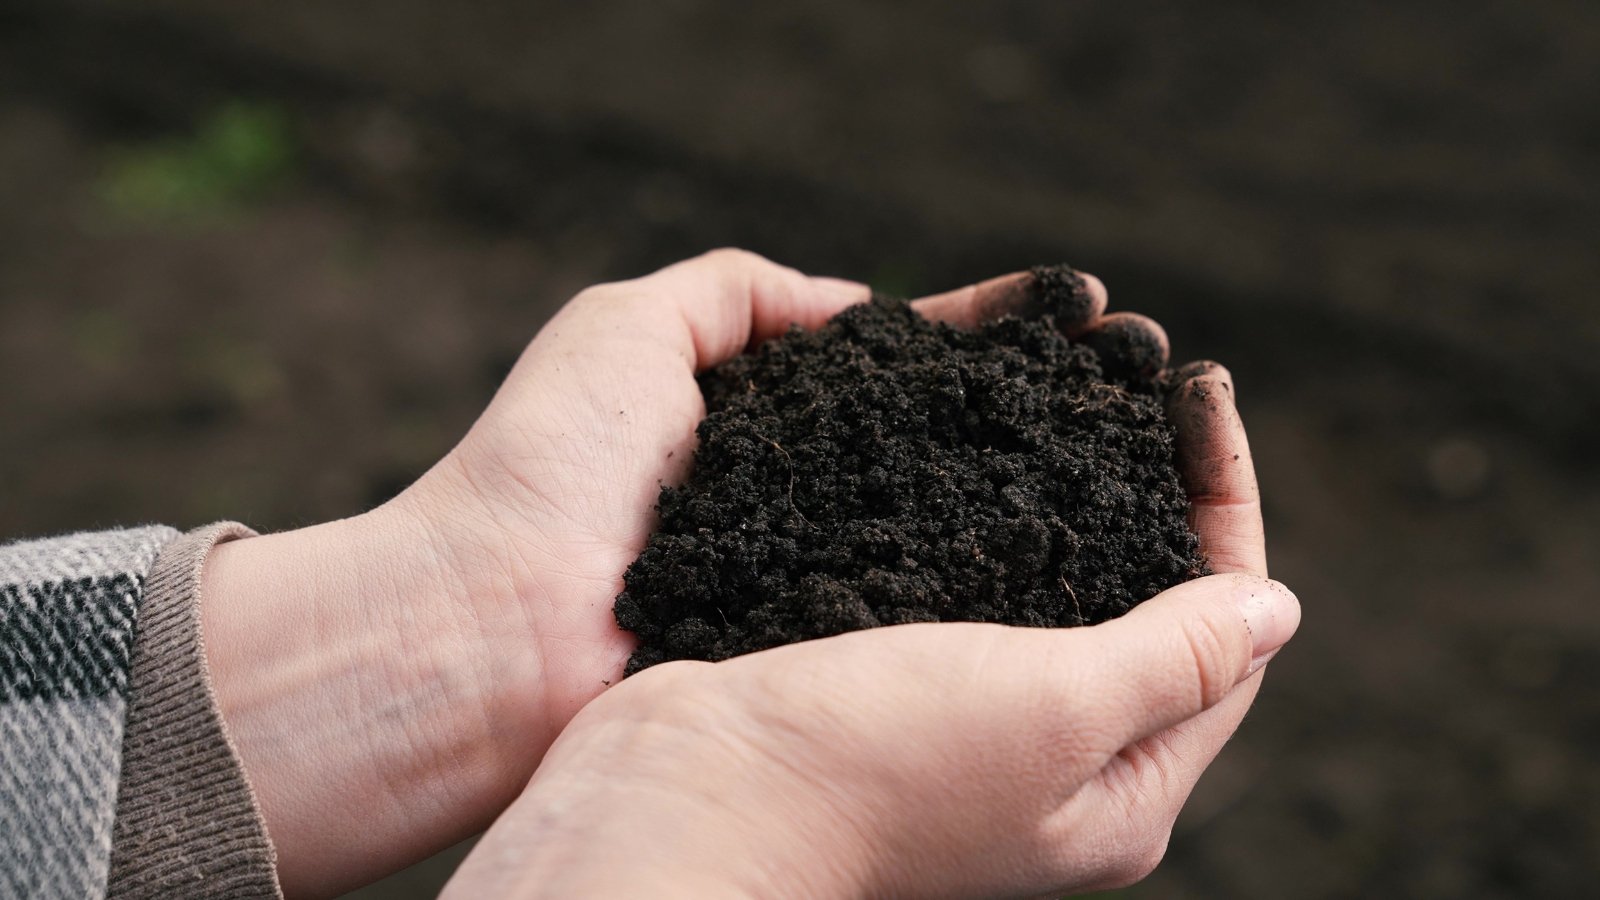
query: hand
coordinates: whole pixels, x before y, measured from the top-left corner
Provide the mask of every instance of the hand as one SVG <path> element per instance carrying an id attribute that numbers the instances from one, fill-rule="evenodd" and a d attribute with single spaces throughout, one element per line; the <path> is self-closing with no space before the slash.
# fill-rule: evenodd
<path id="1" fill-rule="evenodd" d="M 1198 778 L 1240 722 L 1260 684 L 1260 668 L 1298 626 L 1299 604 L 1282 586 L 1266 581 L 1263 531 L 1253 469 L 1228 372 L 1211 362 L 1162 373 L 1171 388 L 1169 413 L 1178 430 L 1178 461 L 1192 504 L 1194 525 L 1218 575 L 1173 588 L 1116 621 L 1087 629 L 1048 631 L 962 624 L 917 625 L 875 630 L 768 651 L 718 664 L 675 663 L 650 669 L 586 707 L 551 750 L 524 794 L 490 831 L 446 892 L 452 896 L 677 894 L 682 895 L 1023 895 L 1119 886 L 1140 879 L 1160 860 L 1176 814 Z M 1015 295 L 1021 276 L 1012 276 L 924 302 L 923 312 L 968 325 Z M 1165 363 L 1165 337 L 1140 316 L 1098 317 L 1104 294 L 1087 321 L 1106 345 L 1151 346 Z"/>
<path id="2" fill-rule="evenodd" d="M 718 663 L 667 663 L 642 672 L 586 707 L 556 742 L 525 792 L 475 849 L 447 890 L 445 897 L 1030 896 L 1122 886 L 1144 877 L 1161 858 L 1173 820 L 1204 767 L 1237 721 L 1237 701 L 1259 667 L 1294 632 L 1299 606 L 1281 585 L 1249 576 L 1221 575 L 1189 582 L 1149 600 L 1121 619 L 1091 628 L 1050 630 L 961 623 L 889 627 L 784 647 Z"/>
<path id="3" fill-rule="evenodd" d="M 719 251 L 637 280 L 583 291 L 539 333 L 471 433 L 444 460 L 390 504 L 352 519 L 220 546 L 208 562 L 203 594 L 207 650 L 222 711 L 258 795 L 290 894 L 331 894 L 379 876 L 480 829 L 516 795 L 542 754 L 577 710 L 618 678 L 633 641 L 615 626 L 611 609 L 622 575 L 649 535 L 659 483 L 679 481 L 692 457 L 694 428 L 705 410 L 693 375 L 781 332 L 791 323 L 813 328 L 869 293 L 861 284 L 809 277 L 737 251 Z M 924 313 L 962 325 L 1027 306 L 1029 276 L 1016 275 L 920 302 Z M 1081 306 L 1062 317 L 1069 332 L 1160 334 L 1151 322 L 1126 314 L 1103 317 L 1105 289 L 1088 278 Z"/>

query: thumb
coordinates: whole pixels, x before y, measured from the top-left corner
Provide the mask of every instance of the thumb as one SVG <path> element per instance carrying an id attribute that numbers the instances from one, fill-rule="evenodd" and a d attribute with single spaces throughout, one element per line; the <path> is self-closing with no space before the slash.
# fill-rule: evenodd
<path id="1" fill-rule="evenodd" d="M 1216 705 L 1293 636 L 1301 617 L 1297 598 L 1279 582 L 1241 574 L 1226 574 L 1197 579 L 1169 589 L 1115 620 L 1084 630 L 1094 652 L 1080 660 L 1089 671 L 1081 673 L 1087 682 L 1097 686 L 1112 706 L 1107 726 L 1123 746 L 1186 721 Z"/>
<path id="2" fill-rule="evenodd" d="M 811 277 L 744 250 L 721 249 L 669 266 L 643 278 L 608 286 L 622 301 L 602 304 L 592 312 L 610 327 L 633 330 L 670 343 L 700 372 L 745 351 L 749 345 L 780 336 L 792 323 L 813 330 L 850 305 L 867 301 L 871 293 L 868 286 L 835 278 Z"/>

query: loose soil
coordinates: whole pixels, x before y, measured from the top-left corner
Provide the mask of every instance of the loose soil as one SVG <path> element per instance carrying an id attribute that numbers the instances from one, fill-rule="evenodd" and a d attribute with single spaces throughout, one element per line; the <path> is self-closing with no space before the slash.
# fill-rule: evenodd
<path id="1" fill-rule="evenodd" d="M 707 407 L 691 474 L 684 485 L 662 489 L 658 529 L 627 573 L 615 607 L 618 623 L 641 639 L 627 672 L 675 659 L 718 660 L 779 645 L 882 625 L 938 621 L 976 621 L 1047 627 L 1087 625 L 1116 617 L 1166 588 L 1208 571 L 1185 517 L 1189 507 L 1173 462 L 1173 436 L 1164 416 L 1160 389 L 1139 353 L 1124 354 L 1072 341 L 1057 331 L 1052 311 L 1083 302 L 1081 281 L 1068 269 L 1037 270 L 1046 315 L 1032 319 L 1007 317 L 971 333 L 924 320 L 904 300 L 882 297 L 846 311 L 814 333 L 796 330 L 702 376 Z"/>

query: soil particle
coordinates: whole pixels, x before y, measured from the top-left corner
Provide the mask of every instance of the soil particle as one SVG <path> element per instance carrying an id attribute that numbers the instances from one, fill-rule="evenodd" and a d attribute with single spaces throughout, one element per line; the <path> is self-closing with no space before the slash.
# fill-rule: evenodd
<path id="1" fill-rule="evenodd" d="M 1158 386 L 1135 361 L 1104 373 L 1099 352 L 1060 334 L 1053 313 L 1037 319 L 1005 318 L 971 333 L 924 321 L 902 299 L 880 298 L 846 311 L 814 334 L 796 330 L 701 376 L 707 407 L 689 479 L 660 493 L 660 525 L 626 575 L 614 608 L 619 625 L 640 637 L 627 673 L 673 659 L 718 660 L 791 642 L 883 625 L 956 620 L 1048 627 L 1090 624 L 1116 617 L 1161 590 L 1208 571 L 1186 522 L 1188 504 L 1173 464 L 1173 441 Z M 1063 274 L 1047 283 L 1045 309 L 1088 302 L 1081 280 Z"/>
<path id="2" fill-rule="evenodd" d="M 1038 301 L 1038 308 L 1035 314 L 1045 314 L 1053 316 L 1058 323 L 1066 325 L 1086 322 L 1097 312 L 1094 300 L 1082 275 L 1070 267 L 1061 265 L 1035 267 L 1030 270 L 1034 287 L 1033 295 Z M 1071 326 L 1062 330 L 1072 331 Z"/>

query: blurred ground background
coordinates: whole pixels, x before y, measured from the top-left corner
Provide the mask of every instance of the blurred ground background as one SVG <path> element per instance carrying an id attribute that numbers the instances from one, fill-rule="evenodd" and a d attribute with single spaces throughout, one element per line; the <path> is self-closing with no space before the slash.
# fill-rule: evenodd
<path id="1" fill-rule="evenodd" d="M 640 0 L 602 4 L 7 0 L 0 23 L 0 537 L 153 520 L 188 526 L 227 516 L 272 530 L 354 513 L 392 495 L 454 443 L 542 320 L 584 284 L 637 274 L 716 245 L 741 245 L 811 271 L 857 277 L 898 293 L 942 289 L 1040 261 L 1068 260 L 1106 279 L 1116 308 L 1149 312 L 1167 325 L 1180 356 L 1221 358 L 1235 371 L 1266 494 L 1274 573 L 1298 590 L 1307 610 L 1302 636 L 1275 666 L 1257 711 L 1199 788 L 1161 869 L 1131 897 L 1576 896 L 1593 891 L 1600 841 L 1600 304 L 1600 8 L 1582 1 L 1329 4 L 1030 2 L 968 4 Z M 432 896 L 458 857 L 447 855 L 365 891 L 364 896 Z"/>

